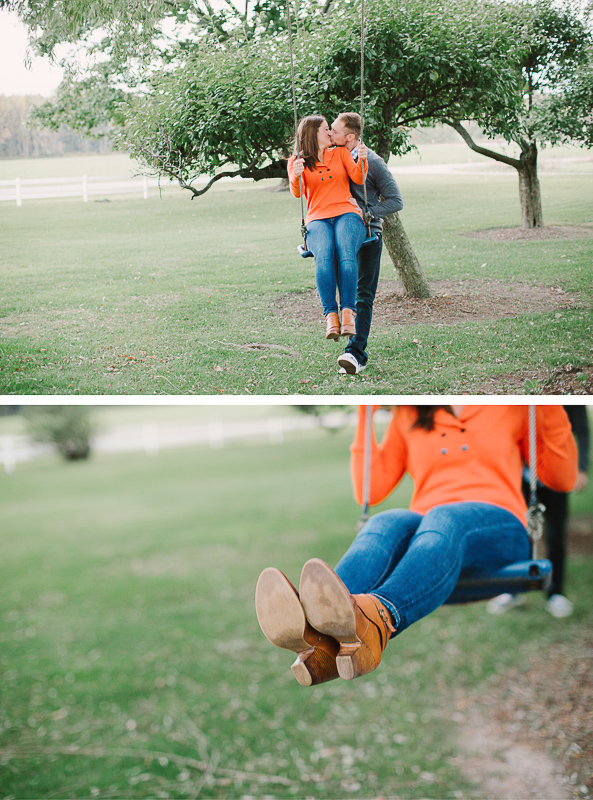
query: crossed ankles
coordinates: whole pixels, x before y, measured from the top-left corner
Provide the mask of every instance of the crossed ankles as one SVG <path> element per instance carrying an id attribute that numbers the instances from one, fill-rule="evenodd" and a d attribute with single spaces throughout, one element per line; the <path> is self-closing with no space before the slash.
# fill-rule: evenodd
<path id="1" fill-rule="evenodd" d="M 256 589 L 256 612 L 262 632 L 272 644 L 297 653 L 297 657 L 292 666 L 293 675 L 301 685 L 307 686 L 319 684 L 340 677 L 348 681 L 377 669 L 388 640 L 395 631 L 390 613 L 377 597 L 367 594 L 351 595 L 337 574 L 322 560 L 314 558 L 308 561 L 303 568 L 298 592 L 285 575 L 274 568 L 267 568 L 260 576 Z"/>

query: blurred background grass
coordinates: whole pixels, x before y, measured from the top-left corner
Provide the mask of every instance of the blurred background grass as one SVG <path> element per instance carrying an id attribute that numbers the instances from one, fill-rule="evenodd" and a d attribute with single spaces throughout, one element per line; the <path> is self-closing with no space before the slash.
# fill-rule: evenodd
<path id="1" fill-rule="evenodd" d="M 0 477 L 0 620 L 0 793 L 6 797 L 130 797 L 327 798 L 384 796 L 457 798 L 481 796 L 459 772 L 452 692 L 477 689 L 490 679 L 587 634 L 593 627 L 593 558 L 573 554 L 569 560 L 567 592 L 576 605 L 573 617 L 558 621 L 546 614 L 542 595 L 530 595 L 525 606 L 502 618 L 487 615 L 484 606 L 443 607 L 392 642 L 378 671 L 354 682 L 337 681 L 308 690 L 297 685 L 289 669 L 293 654 L 272 647 L 260 633 L 253 607 L 254 585 L 263 566 L 277 565 L 296 583 L 304 560 L 314 555 L 335 563 L 353 538 L 359 513 L 350 489 L 348 449 L 353 431 L 349 422 L 342 427 L 286 434 L 280 444 L 266 438 L 229 442 L 224 447 L 192 446 L 126 453 L 95 452 L 90 459 L 71 463 L 49 454 L 21 463 Z M 210 420 L 219 413 L 227 419 L 298 413 L 290 407 L 240 407 L 96 408 L 103 430 L 126 423 Z M 592 489 L 571 499 L 574 519 L 593 520 Z M 407 505 L 411 486 L 406 480 L 384 506 Z M 17 435 L 21 417 L 0 417 L 0 435 Z"/>

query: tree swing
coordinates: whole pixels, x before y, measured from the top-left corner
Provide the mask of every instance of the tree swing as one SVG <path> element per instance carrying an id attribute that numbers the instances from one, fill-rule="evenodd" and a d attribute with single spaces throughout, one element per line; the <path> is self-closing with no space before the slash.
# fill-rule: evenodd
<path id="1" fill-rule="evenodd" d="M 504 593 L 515 594 L 531 591 L 545 590 L 550 584 L 552 572 L 551 561 L 537 558 L 537 545 L 542 535 L 544 506 L 537 502 L 537 474 L 536 463 L 537 451 L 535 406 L 531 405 L 529 409 L 529 447 L 530 499 L 527 515 L 527 530 L 531 545 L 531 558 L 526 561 L 516 562 L 493 571 L 459 579 L 452 593 L 445 602 L 446 605 L 469 603 L 488 599 Z M 370 472 L 372 437 L 372 413 L 367 413 L 365 420 L 363 476 L 363 493 L 360 516 L 357 527 L 359 531 L 369 518 Z"/>
<path id="2" fill-rule="evenodd" d="M 290 7 L 290 0 L 287 0 L 287 20 L 291 77 L 291 85 L 293 105 L 295 137 L 296 139 L 298 128 L 298 116 L 295 81 L 291 14 Z M 364 10 L 364 0 L 361 0 L 361 62 L 360 93 L 361 141 L 364 123 L 364 36 L 365 31 Z M 299 186 L 301 209 L 301 233 L 303 240 L 303 244 L 298 246 L 297 250 L 303 258 L 314 257 L 312 252 L 307 247 L 307 231 L 303 198 L 303 183 L 302 176 L 299 176 Z M 370 227 L 371 215 L 368 206 L 365 169 L 363 162 L 362 166 L 363 174 L 363 185 L 365 209 L 363 216 L 367 235 L 361 246 L 362 247 L 378 240 L 378 236 L 372 232 Z"/>

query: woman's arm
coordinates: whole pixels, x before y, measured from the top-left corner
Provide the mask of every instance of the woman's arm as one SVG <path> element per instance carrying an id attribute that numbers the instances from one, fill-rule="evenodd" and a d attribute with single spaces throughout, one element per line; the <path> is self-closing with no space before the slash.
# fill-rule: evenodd
<path id="1" fill-rule="evenodd" d="M 371 439 L 370 479 L 370 491 L 369 504 L 375 505 L 383 501 L 395 488 L 405 473 L 406 465 L 406 448 L 396 423 L 394 414 L 382 443 L 378 445 L 373 429 Z M 363 501 L 364 470 L 366 446 L 365 433 L 367 415 L 375 412 L 378 406 L 359 406 L 358 415 L 358 424 L 354 441 L 351 447 L 351 472 L 355 499 L 360 505 Z"/>
<path id="2" fill-rule="evenodd" d="M 578 454 L 576 444 L 568 417 L 562 406 L 545 406 L 536 406 L 537 456 L 537 476 L 539 481 L 554 491 L 565 492 L 571 492 L 576 484 L 578 469 Z M 523 455 L 525 460 L 529 464 L 529 437 L 527 421 L 522 444 Z"/>
<path id="3" fill-rule="evenodd" d="M 364 173 L 365 179 L 368 174 L 368 161 L 366 157 L 360 158 L 355 162 L 351 155 L 344 146 L 339 149 L 342 158 L 342 162 L 347 172 L 349 178 L 355 183 L 362 185 L 363 183 L 363 163 L 364 165 Z M 363 152 L 366 152 L 366 146 Z"/>

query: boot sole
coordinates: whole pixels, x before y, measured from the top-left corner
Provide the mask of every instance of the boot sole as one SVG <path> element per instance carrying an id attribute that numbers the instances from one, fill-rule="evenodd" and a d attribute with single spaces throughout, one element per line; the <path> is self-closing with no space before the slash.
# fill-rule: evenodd
<path id="1" fill-rule="evenodd" d="M 312 648 L 304 639 L 306 620 L 304 611 L 295 588 L 280 570 L 271 567 L 266 569 L 261 573 L 256 586 L 255 603 L 258 622 L 266 638 L 274 645 L 298 653 Z"/>
<path id="2" fill-rule="evenodd" d="M 335 659 L 319 647 L 314 647 L 303 638 L 307 624 L 304 611 L 295 588 L 281 571 L 275 568 L 267 568 L 261 573 L 256 586 L 255 602 L 257 618 L 263 633 L 270 642 L 276 646 L 297 653 L 297 657 L 291 667 L 294 676 L 301 686 L 311 686 L 337 678 L 337 669 Z"/>
<path id="3" fill-rule="evenodd" d="M 329 566 L 323 560 L 314 558 L 308 561 L 303 568 L 300 581 L 299 590 L 301 601 L 307 617 L 311 625 L 321 632 L 330 635 L 341 643 L 349 643 L 353 644 L 359 642 L 356 632 L 356 615 L 352 604 L 351 595 L 341 580 Z"/>
<path id="4" fill-rule="evenodd" d="M 373 654 L 357 634 L 357 620 L 350 593 L 339 577 L 326 563 L 319 559 L 310 559 L 303 568 L 299 588 L 300 598 L 308 620 L 319 631 L 334 637 L 340 643 L 340 649 L 336 659 L 338 674 L 342 679 L 350 680 L 373 671 L 379 665 Z"/>

